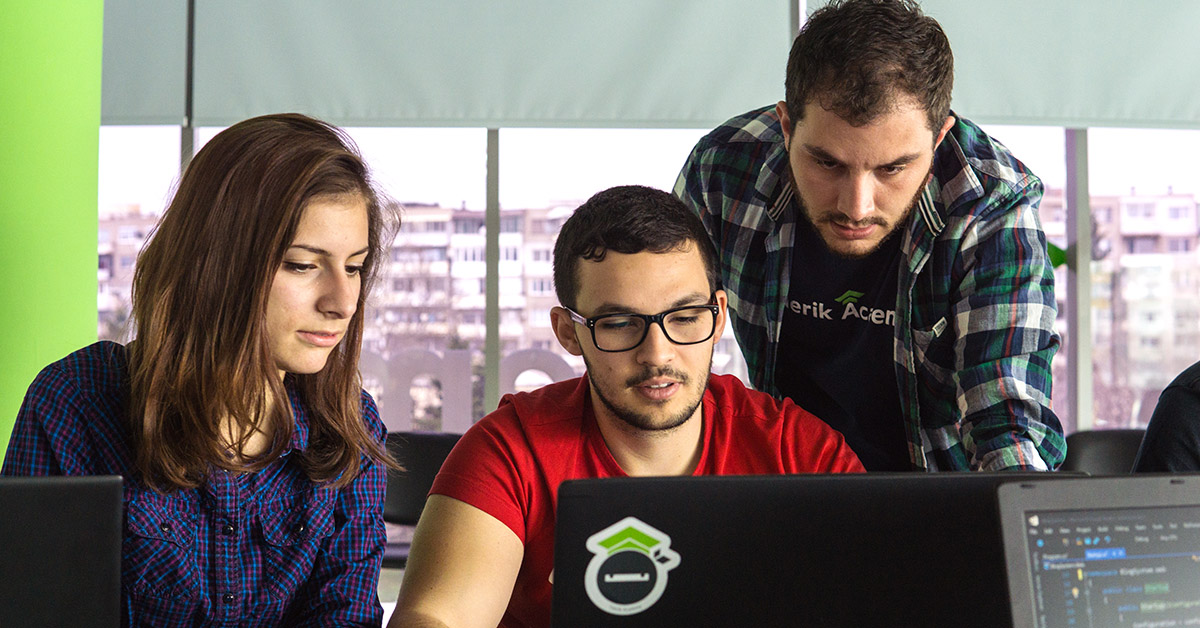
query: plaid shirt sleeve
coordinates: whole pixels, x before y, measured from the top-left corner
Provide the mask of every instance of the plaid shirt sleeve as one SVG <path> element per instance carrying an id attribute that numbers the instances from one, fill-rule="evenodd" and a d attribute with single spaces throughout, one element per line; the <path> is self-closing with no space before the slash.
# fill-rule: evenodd
<path id="1" fill-rule="evenodd" d="M 47 370 L 42 372 L 32 384 L 18 412 L 0 474 L 8 476 L 33 476 L 66 475 L 65 471 L 57 456 L 46 428 L 40 421 L 34 420 L 37 415 L 48 402 L 53 403 L 43 389 L 54 384 L 53 380 L 58 379 L 58 374 Z M 58 402 L 63 409 L 71 405 L 70 398 L 66 396 Z M 70 433 L 66 438 L 69 442 L 75 435 Z"/>
<path id="2" fill-rule="evenodd" d="M 1036 211 L 1042 195 L 1042 182 L 974 125 L 961 120 L 940 155 L 953 154 L 935 168 L 935 178 L 918 207 L 913 239 L 917 251 L 911 259 L 919 260 L 928 251 L 927 269 L 900 280 L 913 288 L 909 305 L 911 316 L 906 333 L 898 334 L 898 358 L 898 366 L 908 371 L 908 398 L 918 402 L 906 408 L 911 429 L 918 424 L 926 469 L 1041 470 L 1057 468 L 1066 453 L 1060 422 L 1050 408 L 1051 360 L 1060 343 L 1053 327 L 1056 315 L 1053 269 Z"/>
<path id="3" fill-rule="evenodd" d="M 123 393 L 124 349 L 112 343 L 98 343 L 45 367 L 31 383 L 18 412 L 0 474 L 16 476 L 130 474 L 131 458 L 123 424 L 118 417 L 124 417 L 126 399 Z"/>
<path id="4" fill-rule="evenodd" d="M 731 323 L 755 388 L 776 395 L 773 375 L 779 323 L 787 288 L 787 268 L 794 230 L 792 220 L 779 214 L 790 198 L 790 186 L 786 189 L 779 174 L 786 165 L 786 156 L 779 148 L 783 141 L 772 107 L 765 107 L 731 119 L 700 140 L 689 156 L 675 184 L 674 194 L 699 215 L 719 255 L 722 287 L 726 290 Z"/>
<path id="5" fill-rule="evenodd" d="M 1042 470 L 1057 468 L 1065 455 L 1065 443 L 1058 419 L 1050 408 L 1052 358 L 1060 343 L 1053 327 L 1056 316 L 1053 269 L 1048 257 L 1047 244 L 1034 207 L 1041 197 L 1040 188 L 1035 195 L 1020 198 L 991 220 L 982 220 L 966 234 L 960 248 L 963 263 L 973 267 L 959 287 L 959 300 L 954 308 L 958 367 L 956 399 L 962 414 L 961 429 L 964 447 L 975 452 L 969 467 L 987 470 L 1019 469 Z"/>

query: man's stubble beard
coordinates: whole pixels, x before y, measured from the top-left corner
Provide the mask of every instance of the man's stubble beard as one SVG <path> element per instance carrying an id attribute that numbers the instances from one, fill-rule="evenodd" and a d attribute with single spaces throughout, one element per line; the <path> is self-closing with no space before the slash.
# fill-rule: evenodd
<path id="1" fill-rule="evenodd" d="M 612 401 L 605 392 L 604 387 L 597 385 L 596 380 L 589 374 L 595 372 L 585 354 L 583 357 L 589 376 L 589 383 L 602 403 L 613 416 L 632 429 L 643 432 L 664 434 L 683 425 L 692 417 L 703 402 L 703 397 L 711 371 L 712 358 L 710 354 L 708 365 L 698 382 L 691 382 L 692 378 L 685 373 L 670 367 L 648 368 L 636 375 L 627 379 L 624 383 L 626 387 L 633 387 L 642 382 L 657 376 L 664 375 L 680 380 L 681 394 L 695 394 L 695 399 L 677 414 L 671 416 L 664 422 L 656 423 L 648 416 L 628 408 L 622 408 Z"/>
<path id="2" fill-rule="evenodd" d="M 926 182 L 919 186 L 905 211 L 898 218 L 889 231 L 870 250 L 860 253 L 847 253 L 833 249 L 820 230 L 811 215 L 811 211 L 804 199 L 800 188 L 797 184 L 789 161 L 786 172 L 794 193 L 794 198 L 799 211 L 799 216 L 817 235 L 827 252 L 841 259 L 854 260 L 866 258 L 877 251 L 892 238 L 902 231 L 901 227 L 905 225 L 915 209 L 928 183 L 933 166 L 931 162 L 929 170 L 923 180 Z M 886 226 L 886 219 L 877 216 L 860 223 L 851 223 L 837 222 L 837 224 L 855 224 L 859 226 L 874 225 Z M 822 223 L 835 222 L 836 213 L 821 219 Z"/>

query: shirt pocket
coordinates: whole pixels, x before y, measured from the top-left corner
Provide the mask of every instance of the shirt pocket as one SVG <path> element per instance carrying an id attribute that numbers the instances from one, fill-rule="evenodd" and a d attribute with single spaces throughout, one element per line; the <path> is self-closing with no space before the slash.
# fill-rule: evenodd
<path id="1" fill-rule="evenodd" d="M 195 599 L 202 594 L 203 575 L 197 561 L 196 539 L 198 522 L 197 515 L 185 504 L 167 497 L 146 493 L 127 503 L 126 524 L 122 550 L 123 558 L 122 577 L 123 585 L 134 599 L 184 600 Z"/>
<path id="2" fill-rule="evenodd" d="M 334 528 L 332 491 L 316 490 L 286 496 L 266 503 L 259 509 L 259 524 L 263 542 L 263 567 L 266 578 L 268 594 L 275 599 L 291 598 L 308 577 Z"/>
<path id="3" fill-rule="evenodd" d="M 958 404 L 958 373 L 955 369 L 956 355 L 952 330 L 935 325 L 934 329 L 913 329 L 913 342 L 917 389 L 922 429 L 940 428 L 957 423 L 959 418 Z"/>
<path id="4" fill-rule="evenodd" d="M 929 329 L 917 328 L 912 329 L 913 351 L 918 373 L 924 371 L 926 376 L 933 377 L 940 385 L 953 387 L 953 377 L 957 360 L 955 344 L 958 339 L 946 319 L 942 318 Z"/>

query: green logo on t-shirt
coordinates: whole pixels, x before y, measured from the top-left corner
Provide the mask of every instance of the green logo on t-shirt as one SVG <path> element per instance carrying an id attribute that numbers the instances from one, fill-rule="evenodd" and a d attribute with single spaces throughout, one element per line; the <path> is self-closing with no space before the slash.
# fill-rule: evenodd
<path id="1" fill-rule="evenodd" d="M 852 290 L 848 290 L 835 300 L 835 302 L 842 303 L 856 303 L 859 298 L 863 297 L 866 293 Z"/>
<path id="2" fill-rule="evenodd" d="M 834 301 L 845 306 L 839 320 L 854 318 L 877 325 L 894 325 L 895 311 L 891 309 L 883 309 L 866 306 L 858 306 L 857 302 L 867 293 L 848 289 Z M 814 318 L 820 320 L 834 320 L 834 307 L 828 307 L 823 303 L 814 301 L 810 304 L 802 304 L 793 300 L 789 302 L 789 309 L 795 314 Z"/>

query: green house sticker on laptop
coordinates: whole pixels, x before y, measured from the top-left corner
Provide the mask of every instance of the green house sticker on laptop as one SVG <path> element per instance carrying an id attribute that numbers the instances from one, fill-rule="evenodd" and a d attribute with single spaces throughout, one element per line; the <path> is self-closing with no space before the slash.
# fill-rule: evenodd
<path id="1" fill-rule="evenodd" d="M 614 615 L 632 615 L 646 610 L 659 600 L 666 588 L 668 572 L 680 564 L 680 555 L 670 549 L 671 537 L 635 517 L 627 517 L 587 538 L 586 546 L 594 555 L 585 572 L 585 589 L 590 599 L 599 609 Z"/>

